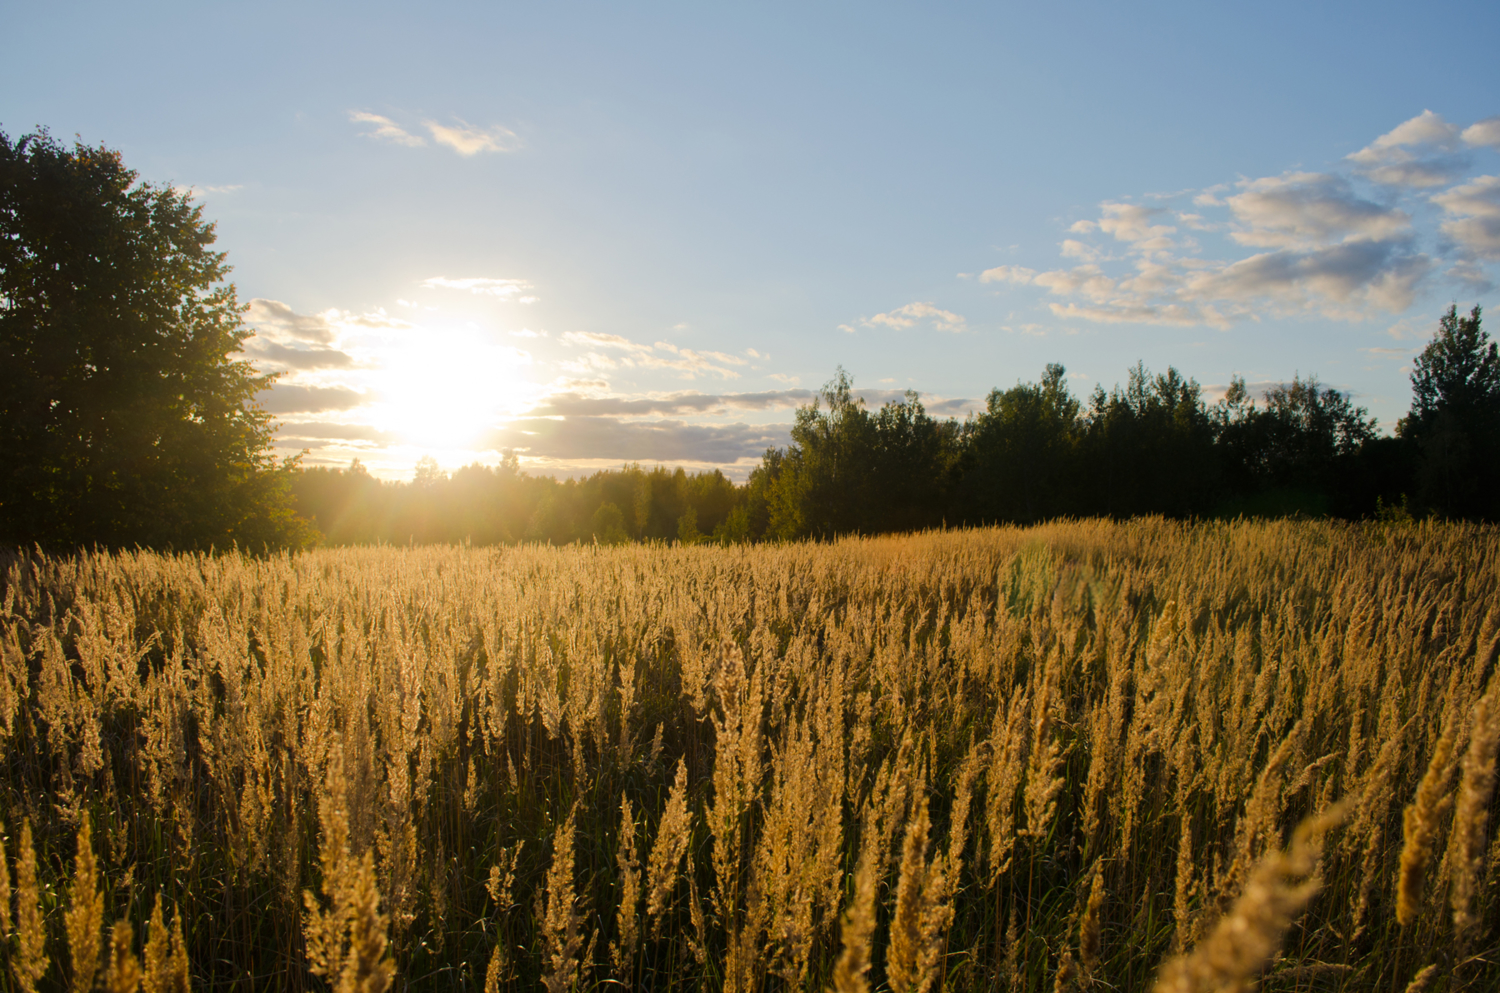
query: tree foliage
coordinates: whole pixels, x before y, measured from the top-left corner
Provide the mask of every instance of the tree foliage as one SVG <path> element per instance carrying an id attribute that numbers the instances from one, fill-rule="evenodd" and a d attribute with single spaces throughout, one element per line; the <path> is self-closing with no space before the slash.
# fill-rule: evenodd
<path id="1" fill-rule="evenodd" d="M 287 496 L 292 467 L 269 454 L 273 424 L 252 400 L 272 379 L 233 357 L 247 334 L 223 253 L 213 251 L 214 229 L 188 194 L 138 181 L 113 150 L 77 144 L 69 150 L 44 132 L 13 140 L 0 132 L 0 461 L 6 468 L 0 487 L 0 542 L 53 546 L 263 547 L 300 544 L 309 533 L 292 512 Z"/>
<path id="2" fill-rule="evenodd" d="M 1418 499 L 1422 508 L 1450 517 L 1491 520 L 1500 515 L 1500 401 L 1500 353 L 1481 325 L 1481 310 L 1476 305 L 1467 317 L 1460 317 L 1454 305 L 1441 317 L 1436 335 L 1416 359 L 1411 377 L 1414 398 L 1409 415 L 1400 424 L 1401 434 L 1418 446 Z"/>

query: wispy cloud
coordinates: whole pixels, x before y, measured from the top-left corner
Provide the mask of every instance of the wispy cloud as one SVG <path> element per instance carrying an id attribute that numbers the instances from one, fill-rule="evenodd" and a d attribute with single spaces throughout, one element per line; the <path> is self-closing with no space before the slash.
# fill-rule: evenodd
<path id="1" fill-rule="evenodd" d="M 354 361 L 350 355 L 337 349 L 322 347 L 293 347 L 255 336 L 245 341 L 243 351 L 252 358 L 275 367 L 300 370 L 346 368 L 353 365 Z"/>
<path id="2" fill-rule="evenodd" d="M 195 199 L 201 199 L 208 195 L 229 194 L 244 189 L 244 184 L 224 184 L 226 185 L 180 186 L 174 186 L 174 190 L 179 193 Z"/>
<path id="3" fill-rule="evenodd" d="M 374 126 L 373 130 L 365 132 L 366 136 L 410 147 L 421 147 L 427 142 L 420 136 L 409 133 L 390 118 L 377 114 L 361 111 L 350 111 L 350 121 L 359 124 L 369 124 Z"/>
<path id="4" fill-rule="evenodd" d="M 455 119 L 458 123 L 454 126 L 447 126 L 431 120 L 424 121 L 424 126 L 428 129 L 436 143 L 449 147 L 463 156 L 471 156 L 483 152 L 502 152 L 514 150 L 519 143 L 516 133 L 506 128 L 498 125 L 487 128 L 476 128 L 463 121 Z"/>
<path id="5" fill-rule="evenodd" d="M 520 146 L 519 137 L 505 126 L 476 127 L 455 117 L 452 125 L 429 119 L 422 121 L 422 126 L 427 130 L 435 144 L 449 148 L 462 156 L 469 157 L 484 152 L 509 152 Z M 392 118 L 365 111 L 350 111 L 349 116 L 351 121 L 357 124 L 370 125 L 372 129 L 364 133 L 369 137 L 409 147 L 424 147 L 429 141 L 420 135 L 408 130 Z"/>
<path id="6" fill-rule="evenodd" d="M 564 418 L 544 417 L 518 419 L 495 431 L 486 442 L 493 449 L 514 448 L 529 457 L 555 460 L 598 459 L 650 462 L 731 463 L 760 456 L 767 447 L 787 444 L 791 425 L 699 424 L 673 419 L 641 421 L 599 416 L 573 416 Z"/>
<path id="7" fill-rule="evenodd" d="M 1005 282 L 1024 284 L 1029 283 L 1036 275 L 1036 270 L 1019 266 L 1003 265 L 985 270 L 980 274 L 980 281 L 984 283 Z"/>
<path id="8" fill-rule="evenodd" d="M 293 421 L 281 423 L 277 434 L 278 442 L 301 441 L 365 441 L 388 445 L 400 439 L 396 432 L 385 431 L 366 424 L 319 421 L 317 422 Z"/>
<path id="9" fill-rule="evenodd" d="M 689 379 L 702 375 L 714 375 L 727 379 L 739 378 L 739 374 L 728 366 L 748 366 L 748 359 L 717 351 L 702 351 L 683 348 L 669 342 L 659 341 L 651 345 L 633 341 L 618 335 L 594 332 L 565 332 L 559 340 L 571 347 L 589 349 L 579 359 L 562 362 L 563 369 L 576 373 L 622 368 L 660 369 L 674 371 Z M 622 353 L 617 357 L 599 350 Z"/>
<path id="10" fill-rule="evenodd" d="M 478 295 L 486 295 L 515 300 L 522 303 L 531 303 L 537 300 L 536 296 L 526 295 L 525 291 L 532 289 L 532 284 L 526 280 L 493 278 L 449 278 L 441 276 L 435 276 L 425 280 L 420 284 L 425 288 L 442 288 L 459 290 Z"/>
<path id="11" fill-rule="evenodd" d="M 929 302 L 913 302 L 887 312 L 860 319 L 860 324 L 866 327 L 884 326 L 900 330 L 923 325 L 939 331 L 960 332 L 968 330 L 966 320 L 962 315 L 940 308 Z M 847 325 L 840 325 L 841 329 L 854 330 Z"/>
<path id="12" fill-rule="evenodd" d="M 267 412 L 274 414 L 311 413 L 329 410 L 347 410 L 366 404 L 372 398 L 343 386 L 320 387 L 278 383 L 270 389 L 259 393 L 256 398 Z"/>
<path id="13" fill-rule="evenodd" d="M 806 388 L 747 393 L 711 394 L 687 392 L 641 396 L 594 396 L 572 391 L 555 393 L 543 399 L 531 413 L 537 416 L 647 416 L 699 414 L 735 410 L 791 409 L 810 402 L 816 394 Z"/>

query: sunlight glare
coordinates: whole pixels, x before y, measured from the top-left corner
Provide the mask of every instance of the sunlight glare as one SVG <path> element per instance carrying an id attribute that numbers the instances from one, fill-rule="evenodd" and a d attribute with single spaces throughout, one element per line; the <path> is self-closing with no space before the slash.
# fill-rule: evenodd
<path id="1" fill-rule="evenodd" d="M 529 355 L 515 349 L 492 344 L 477 334 L 423 329 L 419 339 L 389 351 L 379 389 L 383 399 L 379 407 L 380 426 L 399 435 L 405 443 L 447 449 L 473 449 L 484 447 L 485 439 L 500 417 L 513 411 L 524 398 L 527 385 L 521 369 L 531 361 Z"/>

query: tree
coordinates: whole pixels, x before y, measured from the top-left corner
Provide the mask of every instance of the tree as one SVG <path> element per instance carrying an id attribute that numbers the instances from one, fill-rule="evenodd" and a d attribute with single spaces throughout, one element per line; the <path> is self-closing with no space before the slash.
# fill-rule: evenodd
<path id="1" fill-rule="evenodd" d="M 1481 309 L 1476 305 L 1468 317 L 1460 317 L 1454 305 L 1440 319 L 1438 331 L 1415 362 L 1411 377 L 1414 403 L 1398 429 L 1401 436 L 1414 442 L 1418 449 L 1418 501 L 1421 508 L 1448 516 L 1493 519 L 1500 515 L 1500 469 L 1495 465 L 1500 458 L 1500 355 L 1481 325 Z"/>
<path id="2" fill-rule="evenodd" d="M 1080 405 L 1067 389 L 1065 368 L 1058 363 L 1047 364 L 1041 384 L 1018 384 L 1008 390 L 993 389 L 988 396 L 986 407 L 973 421 L 970 432 L 971 461 L 964 481 L 966 518 L 973 522 L 1033 522 L 1068 512 L 1068 482 L 1074 470 Z"/>
<path id="3" fill-rule="evenodd" d="M 1376 437 L 1377 423 L 1345 393 L 1322 385 L 1316 376 L 1299 377 L 1264 391 L 1262 406 L 1250 403 L 1243 379 L 1235 376 L 1223 401 L 1213 411 L 1226 481 L 1234 495 L 1227 509 L 1264 513 L 1359 514 L 1374 496 L 1361 491 L 1369 486 L 1368 474 L 1358 466 L 1359 456 Z"/>
<path id="4" fill-rule="evenodd" d="M 824 385 L 812 402 L 799 408 L 791 432 L 792 442 L 781 461 L 769 499 L 768 535 L 775 538 L 815 537 L 821 539 L 868 530 L 864 518 L 872 483 L 870 458 L 874 449 L 874 423 L 862 399 L 853 395 L 851 377 L 840 366 L 834 378 Z"/>
<path id="5" fill-rule="evenodd" d="M 1105 393 L 1101 386 L 1095 389 L 1086 418 L 1083 461 L 1090 482 L 1079 494 L 1078 511 L 1118 517 L 1157 513 L 1180 518 L 1207 511 L 1218 484 L 1215 471 L 1213 428 L 1197 381 L 1183 376 L 1173 367 L 1153 377 L 1140 361 L 1129 373 L 1126 385 Z"/>
<path id="6" fill-rule="evenodd" d="M 0 465 L 0 541 L 63 548 L 91 545 L 192 548 L 301 545 L 312 532 L 292 513 L 288 487 L 296 460 L 278 461 L 270 452 L 273 424 L 253 398 L 273 380 L 233 357 L 248 334 L 223 253 L 213 251 L 214 227 L 185 193 L 144 183 L 109 149 L 78 144 L 69 150 L 43 132 L 12 140 L 0 131 Z"/>

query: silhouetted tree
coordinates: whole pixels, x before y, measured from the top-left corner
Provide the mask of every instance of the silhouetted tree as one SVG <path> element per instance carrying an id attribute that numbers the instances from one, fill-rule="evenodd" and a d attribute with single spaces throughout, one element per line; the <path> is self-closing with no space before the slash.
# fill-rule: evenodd
<path id="1" fill-rule="evenodd" d="M 1165 374 L 1152 376 L 1140 362 L 1130 371 L 1126 386 L 1106 392 L 1096 387 L 1088 410 L 1083 448 L 1086 471 L 1080 478 L 1078 512 L 1119 517 L 1156 513 L 1179 517 L 1209 512 L 1219 489 L 1213 428 L 1198 383 L 1170 366 Z"/>
<path id="2" fill-rule="evenodd" d="M 1250 401 L 1242 379 L 1234 378 L 1224 400 L 1214 411 L 1219 433 L 1220 460 L 1234 509 L 1261 513 L 1356 514 L 1373 509 L 1375 495 L 1361 493 L 1366 472 L 1359 460 L 1364 448 L 1376 438 L 1376 421 L 1342 392 L 1321 385 L 1315 375 L 1266 390 L 1259 406 Z"/>
<path id="3" fill-rule="evenodd" d="M 973 522 L 1032 522 L 1068 512 L 1079 430 L 1079 403 L 1067 390 L 1064 366 L 1047 364 L 1041 384 L 1019 384 L 1007 390 L 991 390 L 985 409 L 973 420 L 967 440 L 970 450 L 964 478 L 964 517 Z"/>
<path id="4" fill-rule="evenodd" d="M 866 513 L 870 502 L 871 458 L 874 447 L 874 423 L 862 399 L 853 395 L 851 377 L 840 367 L 835 377 L 824 385 L 813 402 L 798 409 L 791 433 L 793 443 L 787 450 L 769 498 L 768 535 L 779 538 L 810 537 L 825 538 L 867 530 Z"/>
<path id="5" fill-rule="evenodd" d="M 1399 433 L 1418 447 L 1418 502 L 1421 509 L 1452 517 L 1493 520 L 1500 516 L 1500 355 L 1481 325 L 1481 309 L 1476 305 L 1468 317 L 1460 317 L 1454 305 L 1440 319 L 1438 331 L 1415 362 L 1411 378 L 1414 399 L 1409 413 L 1399 426 Z"/>
<path id="6" fill-rule="evenodd" d="M 915 530 L 942 525 L 947 512 L 960 455 L 960 429 L 955 420 L 939 421 L 927 415 L 916 391 L 907 391 L 903 401 L 884 404 L 873 420 L 873 451 L 870 459 L 871 485 L 867 487 L 870 503 L 864 529 L 882 532 Z"/>
<path id="7" fill-rule="evenodd" d="M 248 334 L 223 253 L 213 251 L 214 231 L 187 193 L 139 182 L 114 151 L 79 144 L 68 150 L 44 132 L 13 140 L 0 132 L 0 465 L 0 541 L 57 547 L 146 545 L 172 547 L 299 546 L 311 535 L 292 510 L 289 491 L 294 460 L 280 462 L 271 455 L 272 420 L 252 400 L 272 379 L 233 357 Z"/>

